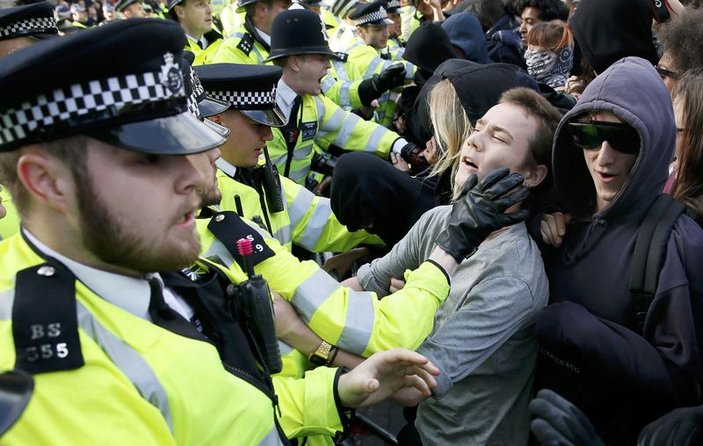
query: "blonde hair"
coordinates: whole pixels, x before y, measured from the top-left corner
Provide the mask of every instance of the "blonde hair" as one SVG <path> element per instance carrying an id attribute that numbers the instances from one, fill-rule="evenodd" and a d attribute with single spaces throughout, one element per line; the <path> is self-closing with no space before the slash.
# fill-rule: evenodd
<path id="1" fill-rule="evenodd" d="M 447 79 L 443 79 L 432 87 L 429 93 L 427 103 L 433 128 L 438 151 L 438 159 L 429 176 L 437 176 L 450 169 L 453 176 L 457 168 L 462 146 L 472 130 L 472 126 L 468 116 L 451 82 Z"/>
<path id="2" fill-rule="evenodd" d="M 574 42 L 572 32 L 564 21 L 557 19 L 536 24 L 531 28 L 526 37 L 528 45 L 537 46 L 549 51 L 558 51 L 566 47 L 574 47 Z"/>

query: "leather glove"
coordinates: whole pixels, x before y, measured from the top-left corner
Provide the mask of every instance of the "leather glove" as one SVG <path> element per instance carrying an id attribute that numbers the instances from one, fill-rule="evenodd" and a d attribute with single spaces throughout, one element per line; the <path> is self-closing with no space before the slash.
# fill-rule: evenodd
<path id="1" fill-rule="evenodd" d="M 405 81 L 406 72 L 403 64 L 395 64 L 386 68 L 379 74 L 374 74 L 372 77 L 372 84 L 375 90 L 378 92 L 379 96 L 384 92 L 393 88 L 398 87 L 403 85 Z"/>
<path id="2" fill-rule="evenodd" d="M 584 413 L 567 400 L 549 389 L 542 389 L 537 394 L 535 399 L 530 402 L 529 408 L 534 418 L 531 424 L 531 430 L 541 445 L 578 446 L 604 446 L 603 442 L 597 434 L 593 426 Z"/>
<path id="3" fill-rule="evenodd" d="M 412 170 L 415 172 L 419 172 L 430 166 L 427 160 L 422 153 L 426 150 L 420 147 L 413 143 L 409 142 L 402 148 L 400 154 L 403 159 L 412 166 Z"/>
<path id="4" fill-rule="evenodd" d="M 529 191 L 523 184 L 524 179 L 520 174 L 512 173 L 505 167 L 492 172 L 479 183 L 476 175 L 472 175 L 465 184 L 459 198 L 455 201 L 445 230 L 439 234 L 435 243 L 454 258 L 459 263 L 474 252 L 487 236 L 497 229 L 520 222 L 528 216 L 528 210 L 521 210 L 510 213 L 503 213 L 509 207 L 523 200 L 529 196 Z"/>
<path id="5" fill-rule="evenodd" d="M 703 444 L 703 406 L 679 408 L 645 426 L 641 432 L 638 441 L 638 446 L 690 446 Z"/>

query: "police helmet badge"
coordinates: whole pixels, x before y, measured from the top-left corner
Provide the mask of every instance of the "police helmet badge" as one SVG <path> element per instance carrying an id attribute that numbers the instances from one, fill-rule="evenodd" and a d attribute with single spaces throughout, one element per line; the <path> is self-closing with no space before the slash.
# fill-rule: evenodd
<path id="1" fill-rule="evenodd" d="M 167 53 L 163 55 L 164 63 L 160 68 L 160 80 L 162 85 L 172 93 L 175 94 L 180 92 L 184 92 L 183 78 L 182 73 L 178 65 L 174 61 L 174 57 L 172 53 Z"/>

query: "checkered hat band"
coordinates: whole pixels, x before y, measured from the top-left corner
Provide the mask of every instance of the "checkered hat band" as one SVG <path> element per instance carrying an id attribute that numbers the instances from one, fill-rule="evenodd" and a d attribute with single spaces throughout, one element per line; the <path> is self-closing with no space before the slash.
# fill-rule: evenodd
<path id="1" fill-rule="evenodd" d="M 174 98 L 185 98 L 185 91 L 181 77 L 180 85 L 174 85 L 170 88 L 163 84 L 159 72 L 149 72 L 135 75 L 129 75 L 85 82 L 58 89 L 3 112 L 0 118 L 0 146 L 26 138 L 39 128 L 63 124 L 68 120 L 78 122 L 82 119 L 90 118 L 92 113 L 101 112 L 113 108 L 119 109 L 124 106 L 159 102 Z M 175 70 L 179 75 L 181 70 Z"/>
<path id="2" fill-rule="evenodd" d="M 262 108 L 261 106 L 276 106 L 276 90 L 275 86 L 272 90 L 266 91 L 247 91 L 243 92 L 229 91 L 222 91 L 208 92 L 208 95 L 216 99 L 229 103 L 234 109 L 258 109 Z"/>
<path id="3" fill-rule="evenodd" d="M 56 21 L 54 17 L 40 17 L 38 18 L 31 18 L 15 22 L 7 26 L 0 26 L 0 37 L 4 37 L 18 35 L 24 35 L 34 33 L 57 32 Z"/>
<path id="4" fill-rule="evenodd" d="M 383 8 L 378 9 L 380 10 L 361 16 L 355 20 L 355 25 L 362 25 L 368 23 L 379 21 L 389 18 L 388 17 L 387 11 Z"/>
<path id="5" fill-rule="evenodd" d="M 199 119 L 201 118 L 200 110 L 198 105 L 200 97 L 205 95 L 205 91 L 201 84 L 200 80 L 195 71 L 192 67 L 189 67 L 190 73 L 190 77 L 192 92 L 187 101 L 188 111 L 192 114 Z"/>
<path id="6" fill-rule="evenodd" d="M 401 6 L 400 1 L 398 0 L 392 0 L 387 3 L 387 9 L 394 8 L 400 8 Z"/>

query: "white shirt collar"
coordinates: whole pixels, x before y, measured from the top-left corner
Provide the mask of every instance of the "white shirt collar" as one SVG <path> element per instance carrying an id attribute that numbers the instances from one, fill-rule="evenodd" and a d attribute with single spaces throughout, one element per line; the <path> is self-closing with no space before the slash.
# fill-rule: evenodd
<path id="1" fill-rule="evenodd" d="M 224 172 L 227 175 L 231 178 L 235 178 L 234 177 L 238 168 L 221 157 L 216 160 L 216 164 L 217 168 Z"/>
<path id="2" fill-rule="evenodd" d="M 278 82 L 278 86 L 276 94 L 276 100 L 277 104 L 284 114 L 286 116 L 290 118 L 290 114 L 292 109 L 293 103 L 297 95 L 281 78 Z"/>
<path id="3" fill-rule="evenodd" d="M 254 28 L 258 34 L 265 43 L 270 46 L 271 42 L 271 38 L 269 34 L 266 33 L 260 29 L 256 27 L 254 27 Z"/>
<path id="4" fill-rule="evenodd" d="M 150 288 L 148 282 L 143 278 L 135 278 L 105 271 L 90 267 L 75 261 L 61 254 L 50 248 L 25 229 L 23 229 L 24 235 L 43 253 L 56 259 L 66 266 L 78 279 L 100 297 L 140 318 L 150 320 L 148 313 L 148 307 L 150 299 Z"/>
<path id="5" fill-rule="evenodd" d="M 204 48 L 207 48 L 208 44 L 208 41 L 204 36 L 199 40 L 193 37 L 188 34 L 185 34 L 188 39 L 198 44 L 198 42 L 202 42 Z"/>

